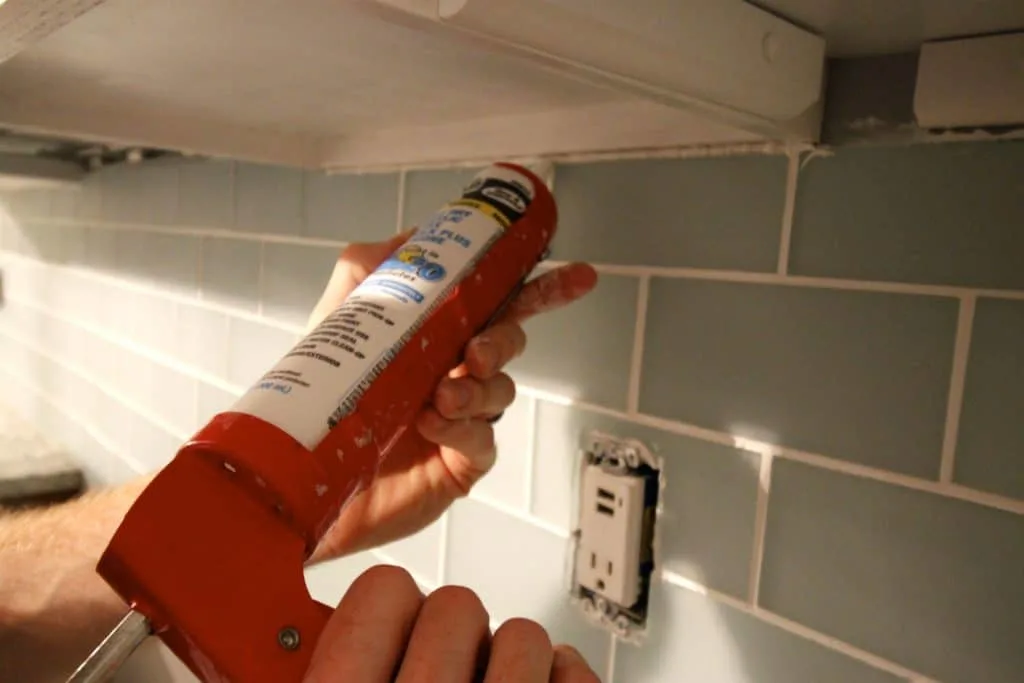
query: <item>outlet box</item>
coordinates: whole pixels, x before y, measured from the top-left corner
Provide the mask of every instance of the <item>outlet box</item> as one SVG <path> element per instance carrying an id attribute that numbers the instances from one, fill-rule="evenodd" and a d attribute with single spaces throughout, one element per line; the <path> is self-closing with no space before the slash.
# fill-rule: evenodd
<path id="1" fill-rule="evenodd" d="M 625 639 L 635 641 L 646 629 L 650 581 L 656 562 L 655 525 L 662 481 L 660 461 L 641 443 L 596 433 L 590 435 L 583 451 L 577 495 L 577 524 L 573 534 L 572 595 L 584 613 L 593 621 L 612 630 Z"/>

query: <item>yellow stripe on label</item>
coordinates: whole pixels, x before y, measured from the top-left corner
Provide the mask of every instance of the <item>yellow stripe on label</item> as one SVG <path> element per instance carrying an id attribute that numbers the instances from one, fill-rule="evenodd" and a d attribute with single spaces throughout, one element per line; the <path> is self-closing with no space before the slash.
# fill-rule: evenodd
<path id="1" fill-rule="evenodd" d="M 467 206 L 478 210 L 497 222 L 504 228 L 508 228 L 511 222 L 507 217 L 491 205 L 481 201 L 472 199 L 460 199 L 449 203 L 449 206 Z"/>

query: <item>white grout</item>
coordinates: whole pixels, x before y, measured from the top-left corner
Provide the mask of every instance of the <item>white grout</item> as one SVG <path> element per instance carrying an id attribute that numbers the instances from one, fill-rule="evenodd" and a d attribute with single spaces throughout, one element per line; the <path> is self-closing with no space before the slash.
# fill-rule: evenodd
<path id="1" fill-rule="evenodd" d="M 609 633 L 609 643 L 606 662 L 606 667 L 604 683 L 613 683 L 615 675 L 617 650 L 618 639 L 614 633 Z"/>
<path id="2" fill-rule="evenodd" d="M 265 283 L 266 242 L 261 241 L 259 245 L 257 283 L 257 304 L 256 311 L 258 316 L 262 317 L 264 313 Z"/>
<path id="3" fill-rule="evenodd" d="M 101 431 L 93 424 L 81 418 L 78 413 L 65 405 L 58 399 L 36 386 L 27 382 L 4 368 L 0 368 L 0 372 L 19 384 L 25 389 L 35 394 L 50 404 L 85 431 L 90 437 L 98 443 L 108 452 L 115 457 L 121 460 L 136 474 L 145 474 L 149 469 L 124 452 L 111 441 L 108 436 Z"/>
<path id="4" fill-rule="evenodd" d="M 37 268 L 59 272 L 64 272 L 105 284 L 127 291 L 145 294 L 160 299 L 197 307 L 241 319 L 262 324 L 294 334 L 301 334 L 305 331 L 301 326 L 260 315 L 248 310 L 222 304 L 212 301 L 161 289 L 135 281 L 122 279 L 102 272 L 80 267 L 45 263 L 32 258 L 7 252 L 6 257 L 13 258 Z"/>
<path id="5" fill-rule="evenodd" d="M 778 273 L 735 271 L 682 267 L 624 265 L 593 263 L 593 267 L 600 273 L 638 277 L 644 276 L 756 284 L 901 294 L 958 298 L 969 296 L 1017 300 L 1024 300 L 1024 290 L 970 288 L 961 286 L 862 280 L 808 276 L 782 275 Z M 568 262 L 552 261 L 548 265 L 552 268 L 564 265 Z"/>
<path id="6" fill-rule="evenodd" d="M 529 425 L 527 447 L 525 457 L 523 491 L 523 508 L 527 514 L 532 514 L 533 510 L 534 488 L 533 481 L 538 448 L 537 440 L 539 431 L 537 426 L 538 412 L 538 400 L 534 397 L 524 397 L 527 402 L 527 417 Z"/>
<path id="7" fill-rule="evenodd" d="M 568 531 L 554 524 L 528 513 L 522 511 L 480 492 L 475 488 L 470 491 L 468 498 L 491 508 L 517 520 L 528 524 L 558 537 L 567 539 L 570 535 Z"/>
<path id="8" fill-rule="evenodd" d="M 739 440 L 742 445 L 737 445 L 738 439 L 734 435 L 698 426 L 640 413 L 631 414 L 618 410 L 566 397 L 553 396 L 554 402 L 669 432 L 702 440 L 761 453 L 771 453 L 775 456 L 852 476 L 868 479 L 956 499 L 1017 514 L 1024 514 L 1024 500 L 993 494 L 956 484 L 924 479 L 821 455 L 751 439 Z M 548 392 L 536 391 L 524 386 L 519 392 L 545 398 L 552 396 Z"/>
<path id="9" fill-rule="evenodd" d="M 792 230 L 795 212 L 798 178 L 800 167 L 800 150 L 787 150 L 788 161 L 787 166 L 784 207 L 782 219 L 777 268 L 777 273 L 781 275 L 787 274 L 789 265 L 789 259 L 792 237 Z"/>
<path id="10" fill-rule="evenodd" d="M 207 284 L 204 275 L 205 255 L 208 238 L 206 236 L 198 238 L 198 245 L 196 261 L 196 290 L 198 299 L 203 299 L 206 293 L 205 290 Z"/>
<path id="11" fill-rule="evenodd" d="M 650 159 L 681 159 L 757 155 L 781 155 L 792 149 L 815 150 L 817 146 L 809 143 L 803 146 L 769 141 L 755 141 L 718 144 L 586 152 L 551 153 L 542 156 L 532 155 L 527 156 L 505 155 L 500 160 L 526 166 L 543 161 L 560 164 L 580 164 L 593 162 Z M 477 168 L 494 162 L 490 157 L 470 159 L 464 158 L 440 160 L 405 164 L 380 164 L 368 166 L 329 167 L 325 169 L 328 174 L 339 174 L 386 173 L 400 171 Z"/>
<path id="12" fill-rule="evenodd" d="M 208 384 L 224 391 L 238 395 L 246 389 L 237 386 L 222 378 L 178 360 L 168 355 L 137 343 L 120 335 L 110 333 L 103 327 L 50 309 L 34 302 L 12 297 L 9 300 L 41 312 L 53 318 L 80 328 L 101 339 L 178 373 Z"/>
<path id="13" fill-rule="evenodd" d="M 401 233 L 405 228 L 404 220 L 406 191 L 407 172 L 403 169 L 398 173 L 397 186 L 397 191 L 396 228 L 396 234 Z"/>
<path id="14" fill-rule="evenodd" d="M 754 536 L 748 587 L 748 595 L 751 604 L 755 606 L 759 605 L 759 599 L 767 523 L 767 516 L 770 497 L 771 473 L 774 456 L 771 452 L 760 453 L 759 483 L 756 501 L 754 527 Z"/>
<path id="15" fill-rule="evenodd" d="M 250 232 L 213 227 L 168 225 L 128 222 L 114 222 L 110 221 L 98 222 L 77 219 L 44 216 L 36 218 L 25 218 L 27 222 L 60 226 L 78 226 L 115 231 L 129 231 L 180 236 L 201 237 L 305 246 L 344 247 L 348 242 L 333 239 L 276 233 Z"/>
<path id="16" fill-rule="evenodd" d="M 123 394 L 118 389 L 108 386 L 90 372 L 66 360 L 57 357 L 47 350 L 39 348 L 37 341 L 27 341 L 16 334 L 12 334 L 9 330 L 0 330 L 0 334 L 20 344 L 32 353 L 42 357 L 51 362 L 76 375 L 115 401 L 148 421 L 155 426 L 172 436 L 183 441 L 187 440 L 189 435 L 164 421 L 163 417 L 152 412 Z"/>
<path id="17" fill-rule="evenodd" d="M 677 574 L 663 570 L 660 578 L 668 584 L 703 595 L 716 602 L 721 603 L 776 627 L 881 670 L 900 677 L 911 679 L 922 678 L 921 674 L 874 654 L 846 643 L 836 638 L 789 620 L 765 609 L 751 605 L 732 596 L 716 591 Z"/>
<path id="18" fill-rule="evenodd" d="M 962 298 L 968 296 L 1017 300 L 1024 300 L 1024 290 L 984 288 L 916 283 L 789 275 L 772 272 L 733 271 L 701 268 L 611 264 L 595 262 L 591 264 L 600 274 L 640 277 L 644 276 L 816 288 Z M 87 225 L 95 228 L 122 229 L 190 236 L 201 236 L 296 245 L 344 248 L 350 243 L 344 241 L 269 233 L 245 233 L 212 228 L 176 227 L 127 223 L 113 224 L 42 217 L 32 222 L 60 225 Z M 548 269 L 568 264 L 562 261 L 552 260 L 545 263 Z M 12 256 L 26 259 L 24 255 L 8 252 Z"/>
<path id="19" fill-rule="evenodd" d="M 632 413 L 639 412 L 639 405 L 642 376 L 643 354 L 650 285 L 650 276 L 642 276 L 639 280 L 637 290 L 636 315 L 630 364 L 627 397 L 627 412 Z"/>
<path id="20" fill-rule="evenodd" d="M 1024 501 L 989 493 L 950 483 L 928 480 L 755 440 L 748 440 L 743 448 L 760 452 L 770 452 L 787 459 L 842 473 L 954 498 L 1018 514 L 1024 514 Z M 629 413 L 526 387 L 519 387 L 518 393 L 562 405 L 573 405 L 589 411 L 703 440 L 736 447 L 736 436 L 711 429 L 639 413 Z M 244 390 L 221 378 L 116 335 L 112 335 L 103 328 L 49 309 L 30 301 L 9 297 L 13 301 L 20 303 L 80 327 L 104 339 L 171 369 L 212 385 L 223 390 L 237 394 Z M 266 319 L 256 317 L 256 321 L 265 323 Z"/>
<path id="21" fill-rule="evenodd" d="M 960 301 L 949 392 L 939 474 L 939 481 L 948 483 L 952 481 L 954 472 L 955 456 L 971 340 L 976 303 L 975 296 L 965 296 Z"/>

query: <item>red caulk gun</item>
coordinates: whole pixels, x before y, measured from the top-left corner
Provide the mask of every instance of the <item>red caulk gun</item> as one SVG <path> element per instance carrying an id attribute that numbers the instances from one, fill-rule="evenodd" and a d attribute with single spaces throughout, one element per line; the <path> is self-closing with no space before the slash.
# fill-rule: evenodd
<path id="1" fill-rule="evenodd" d="M 302 567 L 349 499 L 370 484 L 381 462 L 391 451 L 422 437 L 409 427 L 448 371 L 459 363 L 466 344 L 502 310 L 547 251 L 557 223 L 556 203 L 544 183 L 526 168 L 502 163 L 487 168 L 418 230 L 228 410 L 217 415 L 188 441 L 134 502 L 102 556 L 97 570 L 129 606 L 128 615 L 72 676 L 71 681 L 99 681 L 110 675 L 145 637 L 156 635 L 204 682 L 297 683 L 303 677 L 320 634 L 333 608 L 313 600 L 307 591 Z"/>

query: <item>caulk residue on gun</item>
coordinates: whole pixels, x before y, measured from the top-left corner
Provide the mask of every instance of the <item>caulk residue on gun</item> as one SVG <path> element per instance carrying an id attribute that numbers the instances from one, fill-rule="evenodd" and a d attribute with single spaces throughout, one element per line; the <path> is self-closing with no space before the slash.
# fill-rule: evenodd
<path id="1" fill-rule="evenodd" d="M 478 175 L 464 191 L 462 197 L 443 208 L 353 291 L 351 295 L 238 400 L 230 410 L 255 416 L 280 428 L 308 448 L 312 450 L 338 421 L 353 410 L 361 395 L 430 314 L 474 266 L 509 224 L 519 218 L 534 198 L 531 183 L 510 168 L 492 167 Z"/>

